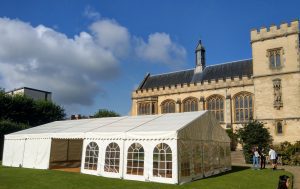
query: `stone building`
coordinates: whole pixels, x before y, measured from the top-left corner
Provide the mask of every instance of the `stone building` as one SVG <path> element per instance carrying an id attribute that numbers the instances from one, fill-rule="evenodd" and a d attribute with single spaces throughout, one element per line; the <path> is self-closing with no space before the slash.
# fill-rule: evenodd
<path id="1" fill-rule="evenodd" d="M 279 26 L 272 25 L 270 28 L 263 27 L 259 30 L 253 29 L 251 33 L 252 59 L 235 61 L 222 64 L 206 66 L 205 61 L 205 50 L 200 40 L 195 50 L 196 60 L 195 68 L 156 75 L 147 74 L 136 90 L 132 94 L 132 115 L 161 114 L 175 112 L 180 112 L 210 110 L 214 112 L 216 117 L 224 128 L 232 128 L 235 130 L 239 128 L 251 118 L 264 122 L 272 135 L 275 143 L 286 141 L 294 142 L 300 139 L 300 68 L 299 31 L 299 21 L 295 20 L 290 23 L 283 23 Z"/>

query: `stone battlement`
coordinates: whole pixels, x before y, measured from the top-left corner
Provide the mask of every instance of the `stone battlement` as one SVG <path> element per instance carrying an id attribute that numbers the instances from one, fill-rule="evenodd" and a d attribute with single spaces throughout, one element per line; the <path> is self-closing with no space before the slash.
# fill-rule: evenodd
<path id="1" fill-rule="evenodd" d="M 256 29 L 251 30 L 251 43 L 258 42 L 256 41 L 261 41 L 270 39 L 274 39 L 274 38 L 286 36 L 294 34 L 299 34 L 299 20 L 295 20 L 290 23 L 281 23 L 279 27 L 275 25 L 271 25 L 269 28 L 265 27 L 260 27 L 262 28 L 258 30 Z"/>
<path id="2" fill-rule="evenodd" d="M 237 87 L 244 86 L 253 85 L 253 81 L 252 77 L 246 76 L 242 76 L 244 77 L 223 78 L 221 78 L 217 80 L 205 81 L 197 83 L 187 83 L 175 85 L 157 87 L 153 88 L 145 89 L 139 89 L 133 92 L 132 94 L 132 98 L 138 98 L 148 96 L 168 94 L 172 94 L 190 92 L 201 91 L 212 90 L 221 89 L 219 88 Z"/>

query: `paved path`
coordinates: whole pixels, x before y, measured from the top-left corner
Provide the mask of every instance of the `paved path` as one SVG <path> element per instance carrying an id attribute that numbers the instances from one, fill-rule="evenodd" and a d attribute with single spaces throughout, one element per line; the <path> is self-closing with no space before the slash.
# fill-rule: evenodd
<path id="1" fill-rule="evenodd" d="M 278 166 L 279 169 L 283 169 L 287 171 L 292 173 L 294 175 L 293 186 L 294 186 L 293 189 L 300 189 L 300 166 Z M 241 155 L 242 151 L 232 152 L 232 165 L 241 166 L 245 166 L 252 167 L 252 164 L 245 164 L 243 159 L 242 158 L 243 156 Z M 271 168 L 271 166 L 269 165 L 266 166 L 269 168 Z"/>

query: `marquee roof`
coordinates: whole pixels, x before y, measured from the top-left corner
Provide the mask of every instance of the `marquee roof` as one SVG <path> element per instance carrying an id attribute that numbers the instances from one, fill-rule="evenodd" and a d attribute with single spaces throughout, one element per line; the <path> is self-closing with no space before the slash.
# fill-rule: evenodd
<path id="1" fill-rule="evenodd" d="M 219 130 L 218 128 L 222 129 L 209 111 L 199 111 L 197 112 L 176 113 L 156 115 L 134 116 L 100 118 L 76 120 L 58 121 L 53 122 L 32 128 L 13 133 L 5 136 L 5 139 L 55 138 L 85 138 L 108 139 L 125 139 L 129 140 L 134 139 L 177 139 L 181 137 L 193 139 L 200 139 L 207 140 L 212 137 L 212 130 Z M 193 130 L 198 133 L 196 137 L 192 130 L 191 133 L 186 134 L 186 127 L 195 128 Z M 227 140 L 226 136 L 221 140 Z"/>

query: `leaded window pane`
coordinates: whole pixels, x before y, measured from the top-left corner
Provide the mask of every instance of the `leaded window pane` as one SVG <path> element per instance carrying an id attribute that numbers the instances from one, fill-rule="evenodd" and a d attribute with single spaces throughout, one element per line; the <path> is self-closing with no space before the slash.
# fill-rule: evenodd
<path id="1" fill-rule="evenodd" d="M 98 147 L 97 143 L 93 142 L 90 142 L 86 148 L 86 154 L 85 152 L 86 157 L 85 158 L 84 169 L 93 170 L 97 170 L 98 156 L 99 151 L 99 147 Z"/>
<path id="2" fill-rule="evenodd" d="M 107 146 L 106 151 L 104 170 L 106 172 L 112 172 L 117 173 L 119 172 L 120 154 L 120 149 L 118 145 L 119 144 L 112 142 L 114 143 L 111 143 Z"/>
<path id="3" fill-rule="evenodd" d="M 160 177 L 172 178 L 172 152 L 169 146 L 170 145 L 168 145 L 164 143 L 157 144 L 153 151 L 153 176 Z"/>

